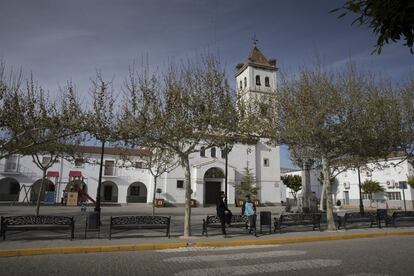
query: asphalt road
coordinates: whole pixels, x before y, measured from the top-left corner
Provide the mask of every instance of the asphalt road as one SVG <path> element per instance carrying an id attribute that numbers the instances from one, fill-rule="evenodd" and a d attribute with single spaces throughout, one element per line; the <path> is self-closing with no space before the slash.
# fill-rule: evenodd
<path id="1" fill-rule="evenodd" d="M 208 275 L 356 275 L 365 276 L 388 275 L 414 275 L 414 237 L 387 237 L 383 238 L 360 239 L 283 245 L 276 245 L 218 248 L 194 248 L 174 249 L 159 251 L 148 251 L 55 255 L 4 258 L 0 258 L 0 275 L 9 275 L 102 275 L 195 275 L 199 276 Z"/>

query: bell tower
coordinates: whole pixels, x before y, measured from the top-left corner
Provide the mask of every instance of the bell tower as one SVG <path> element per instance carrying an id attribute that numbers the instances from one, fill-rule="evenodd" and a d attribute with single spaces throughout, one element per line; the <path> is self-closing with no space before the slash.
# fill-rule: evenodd
<path id="1" fill-rule="evenodd" d="M 275 59 L 269 60 L 265 57 L 257 47 L 257 40 L 253 39 L 253 47 L 248 57 L 244 63 L 241 63 L 236 66 L 236 72 L 237 92 L 241 100 L 248 102 L 254 100 L 264 100 L 267 96 L 274 95 L 276 92 L 277 87 L 276 74 L 277 68 Z"/>

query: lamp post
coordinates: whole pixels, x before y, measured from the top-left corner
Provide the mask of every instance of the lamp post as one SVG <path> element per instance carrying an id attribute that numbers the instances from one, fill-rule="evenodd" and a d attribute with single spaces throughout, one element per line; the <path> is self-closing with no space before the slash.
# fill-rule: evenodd
<path id="1" fill-rule="evenodd" d="M 100 225 L 101 204 L 101 191 L 102 177 L 103 163 L 104 155 L 105 141 L 102 141 L 101 154 L 100 167 L 99 174 L 97 191 L 95 207 L 94 211 L 98 213 L 97 220 L 98 225 Z"/>
<path id="2" fill-rule="evenodd" d="M 359 203 L 360 213 L 362 214 L 364 213 L 364 209 L 362 197 L 361 179 L 360 174 L 360 167 L 357 168 L 358 176 L 359 192 Z"/>
<path id="3" fill-rule="evenodd" d="M 226 142 L 224 149 L 225 155 L 225 204 L 227 208 L 228 206 L 228 154 L 231 150 L 232 149 L 232 145 L 228 145 Z"/>

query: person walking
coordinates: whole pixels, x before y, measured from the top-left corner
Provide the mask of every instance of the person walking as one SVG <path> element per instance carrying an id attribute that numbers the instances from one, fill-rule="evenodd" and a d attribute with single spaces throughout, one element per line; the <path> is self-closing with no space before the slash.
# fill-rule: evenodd
<path id="1" fill-rule="evenodd" d="M 224 201 L 225 194 L 222 190 L 220 193 L 220 196 L 218 200 L 216 205 L 217 215 L 219 217 L 221 225 L 222 233 L 224 235 L 226 235 L 226 221 L 229 222 L 229 216 L 231 220 L 231 212 L 227 207 L 227 206 Z"/>
<path id="2" fill-rule="evenodd" d="M 256 208 L 255 204 L 251 201 L 250 195 L 246 195 L 246 199 L 242 207 L 242 215 L 244 215 L 247 217 L 249 226 L 249 234 L 253 233 L 257 238 L 256 227 Z"/>

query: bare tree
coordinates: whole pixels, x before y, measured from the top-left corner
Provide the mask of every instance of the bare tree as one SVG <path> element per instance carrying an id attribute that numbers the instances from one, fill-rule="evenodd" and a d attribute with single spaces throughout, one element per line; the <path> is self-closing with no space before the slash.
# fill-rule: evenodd
<path id="1" fill-rule="evenodd" d="M 327 214 L 328 230 L 336 230 L 333 218 L 333 211 L 332 184 L 330 180 L 340 173 L 347 169 L 348 164 L 344 161 L 349 160 L 354 161 L 358 159 L 366 161 L 378 158 L 386 154 L 393 142 L 392 133 L 393 126 L 387 120 L 387 113 L 391 107 L 387 100 L 381 93 L 374 93 L 382 88 L 364 79 L 364 75 L 359 75 L 352 67 L 336 74 L 318 67 L 314 69 L 302 69 L 298 78 L 291 80 L 284 84 L 281 91 L 282 99 L 284 127 L 283 131 L 284 139 L 289 146 L 311 149 L 315 158 L 321 163 L 323 178 L 323 193 L 326 188 L 327 206 Z"/>
<path id="2" fill-rule="evenodd" d="M 190 155 L 199 151 L 201 145 L 206 148 L 223 144 L 227 133 L 233 128 L 238 125 L 237 121 L 236 100 L 233 92 L 228 85 L 225 72 L 221 67 L 217 59 L 210 56 L 202 58 L 202 63 L 187 62 L 180 65 L 171 65 L 165 73 L 157 73 L 149 74 L 146 69 L 137 77 L 132 77 L 127 86 L 131 101 L 122 118 L 129 118 L 124 126 L 128 125 L 123 131 L 128 136 L 140 136 L 141 144 L 149 144 L 159 149 L 167 149 L 175 154 L 185 173 L 185 204 L 184 237 L 191 237 L 191 180 Z"/>

